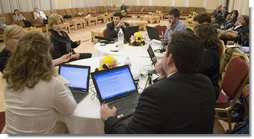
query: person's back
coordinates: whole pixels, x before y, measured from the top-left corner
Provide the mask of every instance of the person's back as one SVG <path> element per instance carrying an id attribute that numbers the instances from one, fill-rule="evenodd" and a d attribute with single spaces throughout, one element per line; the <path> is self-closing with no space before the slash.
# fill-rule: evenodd
<path id="1" fill-rule="evenodd" d="M 3 73 L 3 77 L 5 80 L 4 95 L 6 103 L 6 108 L 5 112 L 6 116 L 6 124 L 3 133 L 11 134 L 30 133 L 40 133 L 46 134 L 53 133 L 53 128 L 55 125 L 57 120 L 57 116 L 62 116 L 70 114 L 74 111 L 77 104 L 76 103 L 68 87 L 66 86 L 68 82 L 55 73 L 51 57 L 49 51 L 51 44 L 47 38 L 38 32 L 31 32 L 26 34 L 20 39 L 16 49 L 11 56 Z"/>
<path id="2" fill-rule="evenodd" d="M 207 90 L 213 90 L 213 89 L 208 78 L 201 74 L 189 74 L 175 73 L 168 78 L 162 80 L 147 88 L 141 95 L 140 100 L 147 100 L 152 98 L 155 100 L 149 100 L 156 104 L 152 107 L 159 113 L 153 113 L 157 120 L 158 130 L 153 133 L 168 134 L 207 134 L 213 133 L 214 112 L 213 108 L 215 100 L 214 99 L 214 93 Z M 133 115 L 137 121 L 143 118 L 135 114 Z M 136 133 L 140 129 L 135 129 Z M 156 92 L 152 91 L 156 89 Z"/>
<path id="3" fill-rule="evenodd" d="M 71 114 L 73 110 L 73 102 L 71 100 L 67 101 L 65 100 L 66 105 L 64 106 L 62 101 L 67 98 L 72 98 L 71 94 L 66 94 L 66 92 L 62 92 L 65 88 L 62 83 L 62 79 L 59 77 L 53 77 L 51 81 L 46 81 L 40 80 L 32 89 L 26 88 L 22 91 L 12 91 L 5 87 L 4 90 L 4 94 L 6 102 L 6 106 L 7 108 L 5 112 L 6 116 L 6 123 L 4 133 L 10 134 L 33 133 L 53 134 L 53 129 L 56 123 L 58 114 L 62 115 Z M 60 100 L 59 97 L 63 97 L 63 100 Z"/>

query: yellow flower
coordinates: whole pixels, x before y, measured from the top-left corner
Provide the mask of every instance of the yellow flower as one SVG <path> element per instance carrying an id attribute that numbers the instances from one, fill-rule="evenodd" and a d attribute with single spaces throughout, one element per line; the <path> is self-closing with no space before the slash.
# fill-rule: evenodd
<path id="1" fill-rule="evenodd" d="M 102 60 L 103 64 L 106 64 L 111 67 L 111 66 L 115 66 L 116 62 L 116 59 L 111 55 L 107 55 L 109 56 L 104 56 Z"/>
<path id="2" fill-rule="evenodd" d="M 138 38 L 142 38 L 142 34 L 140 32 L 136 32 L 135 31 L 134 36 Z"/>

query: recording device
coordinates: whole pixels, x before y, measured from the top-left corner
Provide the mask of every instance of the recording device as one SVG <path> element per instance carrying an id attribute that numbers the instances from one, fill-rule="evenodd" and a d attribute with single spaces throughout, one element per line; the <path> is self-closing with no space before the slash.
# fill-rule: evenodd
<path id="1" fill-rule="evenodd" d="M 109 44 L 110 43 L 114 43 L 114 39 L 112 38 L 105 37 L 99 36 L 95 36 L 96 39 L 100 40 L 100 43 Z"/>
<path id="2" fill-rule="evenodd" d="M 167 38 L 166 40 L 162 31 L 162 37 L 161 42 L 162 48 L 160 49 L 160 53 L 162 53 L 166 51 L 166 47 L 169 43 L 169 41 Z"/>

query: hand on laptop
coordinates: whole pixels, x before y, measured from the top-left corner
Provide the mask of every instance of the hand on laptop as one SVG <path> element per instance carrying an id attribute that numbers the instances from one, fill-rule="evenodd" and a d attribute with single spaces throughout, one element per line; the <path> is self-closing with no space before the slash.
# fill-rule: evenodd
<path id="1" fill-rule="evenodd" d="M 113 116 L 114 118 L 117 114 L 117 110 L 116 107 L 113 106 L 112 108 L 109 107 L 107 103 L 106 104 L 102 104 L 101 107 L 100 112 L 101 118 L 104 122 L 105 121 L 110 117 Z"/>

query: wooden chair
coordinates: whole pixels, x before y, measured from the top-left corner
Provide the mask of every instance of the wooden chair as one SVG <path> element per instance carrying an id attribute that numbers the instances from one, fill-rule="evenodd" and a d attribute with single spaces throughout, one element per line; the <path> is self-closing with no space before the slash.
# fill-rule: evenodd
<path id="1" fill-rule="evenodd" d="M 103 30 L 103 35 L 104 37 L 108 37 L 108 30 L 106 29 Z"/>
<path id="2" fill-rule="evenodd" d="M 223 41 L 224 40 L 220 40 L 219 48 L 218 53 L 220 61 L 223 57 L 224 56 L 226 47 Z"/>
<path id="3" fill-rule="evenodd" d="M 0 112 L 0 135 L 5 125 L 5 111 L 1 111 L 3 112 Z"/>
<path id="4" fill-rule="evenodd" d="M 154 27 L 157 29 L 157 30 L 160 36 L 163 36 L 161 35 L 165 34 L 165 32 L 167 28 L 167 26 L 164 26 L 158 25 Z"/>
<path id="5" fill-rule="evenodd" d="M 232 124 L 231 114 L 232 110 L 234 107 L 238 98 L 240 97 L 243 87 L 247 84 L 249 77 L 249 61 L 248 57 L 244 54 L 240 54 L 242 55 L 235 56 L 231 58 L 227 66 L 225 73 L 225 75 L 222 81 L 221 87 L 221 91 L 219 95 L 217 102 L 216 100 L 215 111 L 215 116 L 219 119 L 226 120 L 228 124 L 229 128 L 229 132 L 230 130 L 231 132 L 232 128 L 231 122 Z M 226 117 L 223 116 L 218 113 L 222 113 L 226 114 Z"/>

